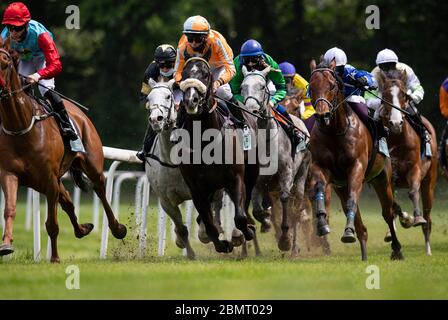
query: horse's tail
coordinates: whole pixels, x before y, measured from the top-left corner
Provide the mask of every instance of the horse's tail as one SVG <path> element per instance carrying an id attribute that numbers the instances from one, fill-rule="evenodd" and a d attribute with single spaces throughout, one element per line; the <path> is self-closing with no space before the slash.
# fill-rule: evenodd
<path id="1" fill-rule="evenodd" d="M 89 191 L 89 187 L 88 182 L 84 177 L 82 171 L 79 169 L 78 169 L 71 167 L 69 171 L 70 171 L 71 176 L 76 185 L 83 191 L 87 193 Z"/>

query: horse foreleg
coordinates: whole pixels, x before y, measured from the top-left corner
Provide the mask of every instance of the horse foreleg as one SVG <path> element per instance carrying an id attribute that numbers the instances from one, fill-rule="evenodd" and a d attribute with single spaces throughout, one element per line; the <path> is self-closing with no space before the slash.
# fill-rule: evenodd
<path id="1" fill-rule="evenodd" d="M 423 212 L 423 216 L 427 223 L 422 226 L 422 230 L 424 235 L 425 241 L 425 249 L 427 255 L 431 255 L 430 238 L 431 231 L 432 227 L 432 220 L 430 215 L 433 203 L 434 197 L 434 191 L 437 175 L 437 165 L 433 165 L 433 166 L 430 170 L 425 178 L 422 182 L 421 190 L 422 196 Z M 434 166 L 435 170 L 432 170 Z"/>
<path id="2" fill-rule="evenodd" d="M 3 243 L 0 247 L 0 256 L 7 255 L 13 253 L 14 249 L 12 245 L 13 239 L 13 227 L 14 221 L 16 214 L 17 192 L 18 188 L 18 177 L 12 174 L 6 172 L 0 171 L 1 184 L 5 197 L 5 204 L 4 215 L 5 225 L 3 237 Z"/>
<path id="3" fill-rule="evenodd" d="M 47 187 L 46 197 L 48 206 L 47 207 L 47 219 L 45 224 L 47 232 L 50 238 L 51 246 L 51 257 L 50 261 L 53 263 L 59 263 L 60 261 L 58 254 L 57 245 L 57 239 L 59 231 L 57 216 L 57 208 L 59 196 L 59 185 L 58 181 L 50 181 Z"/>
<path id="4" fill-rule="evenodd" d="M 393 207 L 394 203 L 393 198 L 393 194 L 390 177 L 391 173 L 390 163 L 386 169 L 386 166 L 383 170 L 371 183 L 374 187 L 376 193 L 381 203 L 382 209 L 382 214 L 384 219 L 388 225 L 390 233 L 392 240 L 391 247 L 393 251 L 391 255 L 391 260 L 399 260 L 404 259 L 401 250 L 401 245 L 398 240 L 394 226 L 394 216 Z"/>
<path id="5" fill-rule="evenodd" d="M 74 230 L 74 233 L 77 238 L 81 238 L 87 235 L 91 232 L 94 227 L 94 225 L 90 223 L 83 224 L 79 225 L 78 222 L 77 217 L 75 213 L 75 209 L 69 193 L 65 188 L 61 181 L 59 184 L 59 202 L 62 208 L 68 215 Z"/>
<path id="6" fill-rule="evenodd" d="M 247 216 L 245 212 L 245 207 L 246 191 L 244 182 L 241 176 L 237 175 L 235 178 L 235 183 L 231 189 L 230 187 L 228 191 L 230 197 L 234 204 L 235 210 L 235 214 L 234 219 L 236 227 L 243 232 L 246 240 L 248 241 L 252 240 L 255 232 L 255 227 L 252 225 L 249 226 Z"/>
<path id="7" fill-rule="evenodd" d="M 328 180 L 323 173 L 320 168 L 313 164 L 312 164 L 310 173 L 311 171 L 309 186 L 309 198 L 312 204 L 313 214 L 317 221 L 316 224 L 316 232 L 319 237 L 322 237 L 330 233 L 330 228 L 328 224 L 328 216 L 326 208 L 326 189 Z"/>
<path id="8" fill-rule="evenodd" d="M 224 253 L 230 253 L 233 249 L 232 244 L 226 240 L 219 240 L 219 233 L 214 223 L 210 203 L 207 201 L 212 198 L 206 193 L 211 191 L 209 190 L 201 190 L 197 184 L 194 189 L 190 185 L 190 189 L 198 192 L 192 192 L 192 198 L 194 205 L 199 213 L 200 219 L 197 219 L 197 221 L 202 223 L 205 227 L 206 233 L 208 237 L 213 243 L 217 252 Z"/>
<path id="9" fill-rule="evenodd" d="M 195 259 L 195 254 L 193 250 L 189 241 L 189 234 L 187 226 L 183 223 L 181 211 L 179 210 L 178 206 L 171 203 L 168 199 L 161 197 L 160 199 L 161 205 L 163 209 L 175 224 L 176 242 L 177 247 L 186 249 L 188 259 Z"/>
<path id="10" fill-rule="evenodd" d="M 420 190 L 421 182 L 420 184 L 421 171 L 416 164 L 409 172 L 407 176 L 407 182 L 410 187 L 408 195 L 413 204 L 414 210 L 414 218 L 413 227 L 418 226 L 426 224 L 426 220 L 422 216 L 420 205 Z"/>

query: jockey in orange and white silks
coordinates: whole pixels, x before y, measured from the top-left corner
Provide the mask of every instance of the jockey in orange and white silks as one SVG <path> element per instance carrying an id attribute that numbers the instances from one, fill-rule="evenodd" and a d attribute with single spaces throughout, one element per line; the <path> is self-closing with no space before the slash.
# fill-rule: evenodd
<path id="1" fill-rule="evenodd" d="M 19 55 L 19 61 L 18 70 L 19 74 L 26 76 L 29 83 L 35 83 L 37 82 L 45 87 L 39 86 L 40 93 L 50 101 L 54 111 L 60 116 L 63 134 L 72 140 L 76 140 L 77 136 L 71 125 L 61 97 L 50 90 L 55 88 L 54 79 L 62 70 L 62 66 L 57 48 L 53 40 L 53 35 L 40 23 L 32 19 L 29 11 L 25 4 L 18 2 L 14 2 L 7 7 L 4 12 L 2 23 L 5 27 L 0 34 L 4 42 L 9 37 L 11 49 L 15 50 Z"/>
<path id="2" fill-rule="evenodd" d="M 178 44 L 174 78 L 178 84 L 182 79 L 182 73 L 186 61 L 192 57 L 200 57 L 206 60 L 210 64 L 214 81 L 213 88 L 216 95 L 220 98 L 230 100 L 232 97 L 232 93 L 228 83 L 235 74 L 235 68 L 233 60 L 233 52 L 226 40 L 219 32 L 211 29 L 207 20 L 201 16 L 191 16 L 185 22 L 183 28 L 183 34 Z"/>

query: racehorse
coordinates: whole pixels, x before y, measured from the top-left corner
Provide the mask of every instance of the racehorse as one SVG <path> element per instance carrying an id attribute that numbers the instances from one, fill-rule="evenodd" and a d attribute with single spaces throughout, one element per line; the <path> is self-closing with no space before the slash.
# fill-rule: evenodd
<path id="1" fill-rule="evenodd" d="M 325 187 L 330 182 L 340 199 L 347 221 L 341 241 L 345 243 L 351 243 L 356 241 L 355 234 L 360 242 L 362 260 L 367 260 L 367 229 L 363 223 L 358 204 L 364 181 L 369 182 L 374 188 L 382 205 L 382 214 L 390 229 L 392 240 L 392 252 L 391 259 L 403 259 L 401 247 L 396 235 L 393 222 L 395 212 L 402 215 L 398 205 L 394 202 L 391 181 L 391 164 L 389 159 L 374 151 L 374 142 L 366 126 L 349 107 L 343 94 L 343 82 L 335 75 L 336 64 L 334 60 L 330 63 L 321 62 L 316 69 L 315 62 L 311 69 L 310 90 L 312 102 L 316 112 L 316 124 L 313 129 L 311 135 L 310 147 L 312 155 L 310 196 L 314 204 L 313 208 L 317 219 L 317 229 L 320 236 L 328 234 L 330 230 L 326 219 L 325 196 Z"/>
<path id="2" fill-rule="evenodd" d="M 409 100 L 406 91 L 407 76 L 405 72 L 391 78 L 381 72 L 378 83 L 382 98 L 395 106 L 394 108 L 390 105 L 386 103 L 382 103 L 380 115 L 384 125 L 390 129 L 388 140 L 392 163 L 392 167 L 394 173 L 392 177 L 393 185 L 397 188 L 409 188 L 409 197 L 413 203 L 414 211 L 414 226 L 421 225 L 425 240 L 426 254 L 431 255 L 430 241 L 431 225 L 431 218 L 430 213 L 432 208 L 434 195 L 434 190 L 437 178 L 437 168 L 438 164 L 436 135 L 433 127 L 427 119 L 422 117 L 423 123 L 429 131 L 431 137 L 430 142 L 432 157 L 428 159 L 425 155 L 421 156 L 421 138 L 411 126 L 408 120 L 399 109 L 405 109 Z M 423 208 L 423 218 L 420 207 L 420 195 L 421 193 Z"/>
<path id="3" fill-rule="evenodd" d="M 180 171 L 191 192 L 193 202 L 205 226 L 207 234 L 213 243 L 217 252 L 227 253 L 233 251 L 233 246 L 229 241 L 218 239 L 218 231 L 213 221 L 210 205 L 213 194 L 218 190 L 224 188 L 235 205 L 235 215 L 234 219 L 236 227 L 244 234 L 245 240 L 252 240 L 255 235 L 255 227 L 248 218 L 248 209 L 252 190 L 258 175 L 258 163 L 248 164 L 248 154 L 244 151 L 236 134 L 236 130 L 228 128 L 232 135 L 230 139 L 224 138 L 222 142 L 217 144 L 216 152 L 221 154 L 221 159 L 207 164 L 202 156 L 204 149 L 208 146 L 202 139 L 204 132 L 214 130 L 222 133 L 225 122 L 225 118 L 220 115 L 217 110 L 217 102 L 214 98 L 212 86 L 212 75 L 208 62 L 202 58 L 194 57 L 187 60 L 182 75 L 183 81 L 179 85 L 183 93 L 183 105 L 187 114 L 183 126 L 192 142 L 187 150 L 183 149 L 181 153 L 185 152 L 189 153 L 189 163 L 181 162 Z M 194 160 L 198 156 L 200 157 L 199 161 Z M 222 157 L 226 157 L 226 161 L 222 161 Z"/>
<path id="4" fill-rule="evenodd" d="M 195 259 L 195 254 L 190 244 L 188 236 L 188 230 L 182 220 L 182 215 L 178 206 L 183 202 L 191 199 L 191 193 L 182 176 L 179 168 L 171 162 L 170 154 L 173 148 L 173 144 L 171 141 L 171 136 L 177 117 L 177 112 L 173 95 L 173 87 L 174 80 L 157 83 L 150 78 L 149 83 L 151 90 L 147 98 L 147 107 L 149 111 L 149 121 L 152 129 L 158 134 L 149 156 L 146 160 L 145 169 L 148 178 L 152 188 L 156 193 L 164 210 L 169 216 L 175 224 L 176 240 L 176 245 L 180 248 L 186 248 L 188 259 Z M 219 190 L 215 195 L 213 199 L 214 222 L 218 229 L 220 234 L 224 233 L 221 227 L 220 214 L 222 203 L 223 191 Z M 243 234 L 235 228 L 232 233 L 232 244 L 235 246 L 241 245 L 244 240 Z M 198 237 L 201 242 L 206 243 L 210 241 L 205 231 L 204 223 L 200 222 Z"/>
<path id="5" fill-rule="evenodd" d="M 241 94 L 244 100 L 245 108 L 251 112 L 259 115 L 256 128 L 266 130 L 266 140 L 274 139 L 273 143 L 278 147 L 276 154 L 267 154 L 269 159 L 277 158 L 277 171 L 271 175 L 259 174 L 253 193 L 253 213 L 255 217 L 260 216 L 263 210 L 262 204 L 264 195 L 269 191 L 274 200 L 280 199 L 282 205 L 281 234 L 278 239 L 278 246 L 281 251 L 288 251 L 292 249 L 291 253 L 293 257 L 298 255 L 297 233 L 303 201 L 305 184 L 312 155 L 306 147 L 308 131 L 301 120 L 292 115 L 291 116 L 296 126 L 304 133 L 303 148 L 298 152 L 292 150 L 293 146 L 286 132 L 280 126 L 273 116 L 272 111 L 269 105 L 270 95 L 266 76 L 271 70 L 270 66 L 261 71 L 255 70 L 249 72 L 244 65 L 242 70 L 244 77 L 241 87 Z M 294 158 L 291 153 L 295 153 Z"/>
<path id="6" fill-rule="evenodd" d="M 61 181 L 61 177 L 69 170 L 76 184 L 82 189 L 86 190 L 86 181 L 83 180 L 82 173 L 85 173 L 92 183 L 95 191 L 102 203 L 107 216 L 112 234 L 118 239 L 124 238 L 127 232 L 126 227 L 117 221 L 106 198 L 105 191 L 105 178 L 103 174 L 103 166 L 104 158 L 101 141 L 94 126 L 87 116 L 69 101 L 64 101 L 65 105 L 70 116 L 76 125 L 81 140 L 86 152 L 73 152 L 65 145 L 60 133 L 58 124 L 54 118 L 44 113 L 43 108 L 33 99 L 25 93 L 16 70 L 17 62 L 5 48 L 0 48 L 0 115 L 1 121 L 0 144 L 0 180 L 5 196 L 5 230 L 0 255 L 10 254 L 14 251 L 12 246 L 13 238 L 13 225 L 16 214 L 17 191 L 19 185 L 26 186 L 46 195 L 48 206 L 46 228 L 51 241 L 51 262 L 59 262 L 57 246 L 57 238 L 59 230 L 57 218 L 57 207 L 59 203 L 68 215 L 73 226 L 76 238 L 81 238 L 90 233 L 93 228 L 93 224 L 78 224 L 71 198 Z"/>

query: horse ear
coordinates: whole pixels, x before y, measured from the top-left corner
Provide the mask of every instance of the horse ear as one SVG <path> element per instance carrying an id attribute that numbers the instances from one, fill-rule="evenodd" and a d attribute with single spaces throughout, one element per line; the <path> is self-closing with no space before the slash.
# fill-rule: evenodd
<path id="1" fill-rule="evenodd" d="M 170 79 L 172 80 L 169 80 L 167 84 L 168 84 L 168 87 L 172 90 L 173 90 L 173 86 L 175 82 L 175 79 Z"/>
<path id="2" fill-rule="evenodd" d="M 309 62 L 311 63 L 309 64 L 311 72 L 313 72 L 316 68 L 317 66 L 316 61 L 317 60 L 313 59 Z"/>
<path id="3" fill-rule="evenodd" d="M 404 69 L 400 76 L 400 79 L 406 86 L 408 78 L 407 73 L 406 69 L 405 71 Z"/>
<path id="4" fill-rule="evenodd" d="M 156 84 L 156 82 L 151 78 L 149 78 L 148 83 L 151 88 L 152 89 Z"/>
<path id="5" fill-rule="evenodd" d="M 248 71 L 246 66 L 244 64 L 242 67 L 242 72 L 244 77 L 247 75 Z"/>
<path id="6" fill-rule="evenodd" d="M 333 70 L 333 72 L 336 68 L 336 62 L 335 58 L 333 59 L 332 60 L 329 65 L 329 68 Z"/>
<path id="7" fill-rule="evenodd" d="M 271 66 L 268 65 L 265 69 L 261 72 L 264 77 L 268 76 L 267 75 L 271 70 Z"/>

